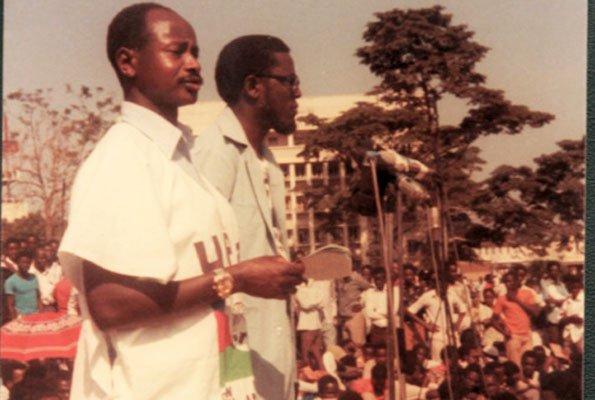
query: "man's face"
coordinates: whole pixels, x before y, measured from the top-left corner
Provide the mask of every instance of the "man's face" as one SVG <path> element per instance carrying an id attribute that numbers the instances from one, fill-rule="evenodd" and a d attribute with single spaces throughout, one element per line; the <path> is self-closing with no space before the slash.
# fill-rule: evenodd
<path id="1" fill-rule="evenodd" d="M 384 287 L 386 282 L 386 278 L 385 274 L 381 273 L 376 273 L 373 277 L 374 283 L 378 290 L 382 290 Z"/>
<path id="2" fill-rule="evenodd" d="M 18 251 L 19 251 L 19 247 L 18 243 L 14 242 L 12 242 L 8 244 L 5 251 L 5 255 L 14 261 L 15 258 Z"/>
<path id="3" fill-rule="evenodd" d="M 551 264 L 549 268 L 549 273 L 552 279 L 558 279 L 560 276 L 560 266 L 557 264 Z"/>
<path id="4" fill-rule="evenodd" d="M 296 125 L 295 118 L 297 114 L 298 107 L 297 100 L 301 95 L 299 83 L 292 85 L 288 82 L 270 77 L 274 76 L 291 79 L 289 77 L 297 78 L 292 57 L 287 53 L 279 52 L 274 54 L 275 65 L 266 72 L 267 77 L 262 77 L 265 90 L 263 98 L 264 103 L 263 116 L 270 127 L 280 134 L 288 134 L 293 133 L 296 129 Z"/>
<path id="5" fill-rule="evenodd" d="M 32 249 L 36 248 L 37 246 L 37 241 L 38 243 L 37 237 L 33 235 L 29 235 L 27 238 L 26 243 L 27 241 L 27 246 Z"/>
<path id="6" fill-rule="evenodd" d="M 491 396 L 495 396 L 500 390 L 499 383 L 495 375 L 487 374 L 484 377 L 484 383 L 486 395 L 491 398 Z"/>
<path id="7" fill-rule="evenodd" d="M 409 268 L 405 268 L 404 271 L 404 281 L 407 282 L 413 282 L 414 280 L 415 274 L 414 270 L 413 270 Z"/>
<path id="8" fill-rule="evenodd" d="M 530 378 L 536 370 L 537 364 L 536 359 L 533 357 L 526 357 L 526 358 L 522 360 L 522 367 L 523 373 L 525 376 Z"/>
<path id="9" fill-rule="evenodd" d="M 472 389 L 478 387 L 480 383 L 480 375 L 475 371 L 468 371 L 465 377 L 465 384 L 468 389 Z"/>
<path id="10" fill-rule="evenodd" d="M 48 260 L 47 255 L 45 249 L 40 248 L 39 250 L 38 248 L 35 254 L 35 264 L 38 269 L 42 271 L 48 266 Z"/>
<path id="11" fill-rule="evenodd" d="M 509 274 L 503 278 L 503 280 L 505 285 L 508 292 L 515 292 L 519 287 L 518 281 L 513 275 Z"/>
<path id="12" fill-rule="evenodd" d="M 375 359 L 377 364 L 382 364 L 386 363 L 387 359 L 387 351 L 385 347 L 378 347 L 375 352 Z"/>
<path id="13" fill-rule="evenodd" d="M 136 51 L 137 57 L 137 64 L 135 68 L 135 74 L 132 78 L 133 84 L 148 102 L 145 106 L 156 106 L 160 108 L 175 108 L 196 102 L 199 90 L 202 84 L 202 79 L 200 75 L 200 65 L 198 61 L 198 47 L 194 30 L 186 21 L 177 14 L 168 10 L 155 9 L 148 12 L 145 23 L 145 27 L 147 39 L 145 44 Z"/>
<path id="14" fill-rule="evenodd" d="M 494 303 L 494 293 L 490 290 L 485 290 L 487 291 L 483 292 L 483 300 L 485 304 L 491 307 Z"/>
<path id="15" fill-rule="evenodd" d="M 16 262 L 20 273 L 24 274 L 28 272 L 31 265 L 31 260 L 29 256 L 19 256 Z"/>
<path id="16" fill-rule="evenodd" d="M 517 271 L 517 273 L 518 277 L 521 282 L 525 282 L 524 281 L 527 275 L 527 271 L 523 268 L 519 268 Z"/>

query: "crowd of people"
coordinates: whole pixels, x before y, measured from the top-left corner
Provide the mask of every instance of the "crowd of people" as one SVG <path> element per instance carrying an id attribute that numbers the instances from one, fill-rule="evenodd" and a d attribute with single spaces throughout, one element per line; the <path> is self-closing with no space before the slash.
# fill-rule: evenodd
<path id="1" fill-rule="evenodd" d="M 564 269 L 555 261 L 528 269 L 525 265 L 497 269 L 478 280 L 469 280 L 452 265 L 441 284 L 432 273 L 409 264 L 404 265 L 402 283 L 394 270 L 395 334 L 403 382 L 396 376 L 396 394 L 405 389 L 405 399 L 581 399 L 584 328 L 584 295 L 582 273 L 576 265 Z M 334 281 L 309 281 L 299 287 L 293 299 L 293 305 L 297 338 L 298 398 L 302 400 L 327 399 L 387 399 L 388 387 L 387 341 L 388 337 L 387 286 L 386 274 L 383 268 L 364 265 L 348 277 Z M 5 241 L 1 261 L 3 286 L 3 325 L 26 315 L 50 311 L 78 315 L 77 292 L 63 275 L 56 254 L 58 241 L 40 242 L 35 235 L 23 239 L 10 238 Z M 72 361 L 63 359 L 24 361 L 2 360 L 2 399 L 67 399 L 72 373 Z M 403 312 L 399 312 L 399 287 L 403 288 Z"/>
<path id="2" fill-rule="evenodd" d="M 12 325 L 29 317 L 42 316 L 31 330 L 23 334 L 37 335 L 52 334 L 51 330 L 56 321 L 62 321 L 61 316 L 70 316 L 69 322 L 76 321 L 79 311 L 77 293 L 72 284 L 63 274 L 57 257 L 58 241 L 54 240 L 43 242 L 34 234 L 21 239 L 9 238 L 4 241 L 2 255 L 0 259 L 2 286 L 2 318 L 3 339 Z M 66 399 L 68 396 L 72 373 L 72 359 L 61 358 L 33 359 L 24 361 L 4 358 L 1 362 L 2 375 L 1 400 L 16 399 Z M 6 346 L 5 339 L 2 344 Z"/>
<path id="3" fill-rule="evenodd" d="M 530 274 L 526 265 L 502 267 L 478 279 L 470 280 L 458 272 L 455 263 L 437 280 L 434 274 L 409 264 L 404 264 L 402 284 L 397 276 L 393 283 L 397 352 L 403 380 L 395 383 L 397 396 L 404 389 L 404 399 L 581 399 L 584 326 L 584 295 L 582 273 L 576 265 L 564 269 L 555 261 L 532 266 Z M 299 381 L 301 399 L 388 399 L 387 346 L 388 334 L 387 285 L 385 270 L 367 265 L 348 277 L 334 283 L 311 281 L 299 287 L 295 297 L 300 366 Z M 403 312 L 399 313 L 399 287 L 403 287 Z"/>

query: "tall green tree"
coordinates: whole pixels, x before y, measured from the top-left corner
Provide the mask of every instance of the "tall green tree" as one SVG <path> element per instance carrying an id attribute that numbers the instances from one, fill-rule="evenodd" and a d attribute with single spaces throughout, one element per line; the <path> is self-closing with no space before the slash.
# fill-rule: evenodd
<path id="1" fill-rule="evenodd" d="M 542 155 L 534 159 L 536 167 L 532 168 L 525 166 L 518 167 L 502 166 L 495 170 L 484 183 L 481 191 L 475 200 L 475 208 L 480 217 L 500 244 L 515 246 L 524 245 L 542 254 L 552 243 L 564 247 L 584 241 L 584 202 L 585 164 L 584 160 L 585 138 L 578 140 L 565 140 L 558 142 L 559 150 L 550 154 Z"/>
<path id="2" fill-rule="evenodd" d="M 534 111 L 523 105 L 514 104 L 507 99 L 503 91 L 485 87 L 486 77 L 475 69 L 489 49 L 473 40 L 474 33 L 465 25 L 454 25 L 450 14 L 445 13 L 441 6 L 436 7 L 405 10 L 397 9 L 375 14 L 375 19 L 368 24 L 363 34 L 365 45 L 357 49 L 356 55 L 381 81 L 371 92 L 379 102 L 359 104 L 334 120 L 328 122 L 309 115 L 305 120 L 315 126 L 316 133 L 308 136 L 304 156 L 315 157 L 325 154 L 337 156 L 355 171 L 359 171 L 362 164 L 362 152 L 374 146 L 392 148 L 403 154 L 420 160 L 435 170 L 437 175 L 435 201 L 444 205 L 453 237 L 473 243 L 475 234 L 486 229 L 474 215 L 470 205 L 479 186 L 470 176 L 482 166 L 480 152 L 474 142 L 482 136 L 501 134 L 518 134 L 527 126 L 536 128 L 548 123 L 555 117 L 547 112 Z M 356 213 L 363 207 L 352 197 L 360 186 L 357 181 L 363 176 L 355 172 L 350 175 L 349 192 L 341 195 L 330 191 L 325 195 L 317 192 L 317 198 L 336 199 L 341 207 L 333 208 L 335 214 L 342 208 Z M 449 98 L 457 98 L 464 103 L 465 115 L 458 124 L 450 125 L 444 123 L 439 104 Z"/>
<path id="3" fill-rule="evenodd" d="M 12 198 L 21 201 L 27 202 L 34 211 L 38 211 L 44 222 L 43 231 L 46 238 L 59 238 L 64 228 L 65 214 L 71 186 L 77 169 L 92 149 L 97 141 L 112 123 L 119 108 L 115 103 L 111 94 L 105 92 L 101 87 L 93 88 L 85 86 L 75 89 L 67 85 L 63 91 L 56 91 L 52 89 L 40 89 L 33 91 L 18 91 L 8 94 L 4 100 L 4 109 L 9 128 L 4 139 L 16 144 L 18 151 L 13 154 L 5 154 L 3 166 L 4 175 L 10 177 L 6 182 L 9 186 L 4 188 L 5 195 L 9 191 Z"/>

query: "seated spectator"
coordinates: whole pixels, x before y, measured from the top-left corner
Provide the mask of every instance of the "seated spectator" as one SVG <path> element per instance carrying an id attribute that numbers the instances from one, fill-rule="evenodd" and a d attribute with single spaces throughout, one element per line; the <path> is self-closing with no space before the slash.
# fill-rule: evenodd
<path id="1" fill-rule="evenodd" d="M 355 380 L 361 378 L 363 372 L 357 366 L 356 358 L 353 355 L 349 354 L 341 358 L 338 362 L 337 369 L 337 373 L 339 377 L 345 386 L 349 387 L 350 383 Z"/>
<path id="2" fill-rule="evenodd" d="M 387 350 L 386 345 L 383 344 L 379 345 L 374 345 L 374 357 L 366 361 L 363 370 L 363 378 L 371 378 L 371 371 L 374 366 L 378 364 L 385 364 L 387 361 Z"/>
<path id="3" fill-rule="evenodd" d="M 377 364 L 372 370 L 371 387 L 367 386 L 361 394 L 364 400 L 386 400 L 388 393 L 388 374 L 386 364 Z M 425 399 L 427 391 L 429 390 L 419 385 L 425 380 L 424 372 L 423 368 L 418 368 L 413 370 L 411 375 L 405 375 L 405 383 L 404 387 L 406 400 L 414 400 Z M 400 399 L 400 392 L 401 388 L 398 379 L 394 382 L 395 386 L 395 398 Z"/>
<path id="4" fill-rule="evenodd" d="M 344 391 L 339 395 L 338 400 L 363 400 L 361 396 L 357 393 L 352 391 Z"/>
<path id="5" fill-rule="evenodd" d="M 15 385 L 22 381 L 25 375 L 27 367 L 26 365 L 20 362 L 13 360 L 3 360 L 2 363 L 1 369 L 0 369 L 2 381 L 2 391 L 0 395 L 0 400 L 8 400 L 10 393 Z"/>
<path id="6" fill-rule="evenodd" d="M 542 388 L 542 400 L 578 400 L 582 399 L 581 386 L 582 385 L 580 375 L 568 370 L 564 371 L 555 371 L 546 375 L 542 381 L 541 390 Z"/>
<path id="7" fill-rule="evenodd" d="M 4 289 L 7 299 L 7 303 L 9 311 L 10 319 L 14 319 L 18 316 L 32 314 L 38 312 L 41 304 L 40 300 L 38 279 L 32 274 L 28 272 L 32 261 L 32 254 L 26 250 L 18 252 L 17 259 L 18 271 L 6 280 L 4 285 Z"/>
<path id="8" fill-rule="evenodd" d="M 325 375 L 318 380 L 318 395 L 314 400 L 321 400 L 325 399 L 332 400 L 338 400 L 339 392 L 339 384 L 336 378 L 329 375 Z"/>
<path id="9" fill-rule="evenodd" d="M 540 375 L 537 369 L 537 355 L 532 351 L 527 351 L 522 355 L 521 362 L 521 371 L 520 378 L 516 384 L 516 393 L 521 397 L 527 400 L 540 400 Z"/>

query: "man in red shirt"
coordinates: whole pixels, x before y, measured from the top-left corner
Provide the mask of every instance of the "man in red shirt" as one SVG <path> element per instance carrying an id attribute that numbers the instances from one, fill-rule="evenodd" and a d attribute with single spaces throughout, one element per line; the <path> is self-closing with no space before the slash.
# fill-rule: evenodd
<path id="1" fill-rule="evenodd" d="M 518 277 L 514 271 L 508 271 L 503 277 L 503 282 L 506 287 L 506 294 L 499 297 L 494 304 L 493 309 L 495 316 L 499 317 L 496 324 L 507 339 L 506 344 L 506 350 L 508 359 L 520 366 L 521 356 L 524 352 L 532 348 L 532 334 L 531 321 L 530 317 L 539 313 L 539 307 L 536 303 L 535 295 L 533 291 L 521 286 Z"/>

